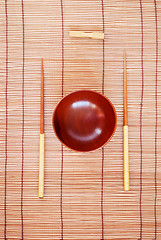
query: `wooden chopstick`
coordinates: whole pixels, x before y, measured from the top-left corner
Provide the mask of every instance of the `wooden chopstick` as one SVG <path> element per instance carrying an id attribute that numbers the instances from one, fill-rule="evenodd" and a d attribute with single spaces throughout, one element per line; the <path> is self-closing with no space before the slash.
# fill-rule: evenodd
<path id="1" fill-rule="evenodd" d="M 45 147 L 45 143 L 44 126 L 44 74 L 43 63 L 43 59 L 41 59 L 41 95 L 40 112 L 40 141 L 39 164 L 39 183 L 38 196 L 39 198 L 43 198 L 44 196 L 44 169 Z"/>
<path id="2" fill-rule="evenodd" d="M 124 52 L 124 78 L 123 97 L 124 101 L 123 99 L 124 116 L 123 131 L 123 148 L 124 166 L 124 190 L 127 191 L 130 189 L 129 184 L 129 157 L 128 140 L 128 114 L 127 97 L 127 74 L 126 57 L 126 52 Z"/>
<path id="3" fill-rule="evenodd" d="M 40 134 L 44 134 L 44 74 L 43 63 L 43 59 L 41 59 L 41 98 L 40 113 Z"/>
<path id="4" fill-rule="evenodd" d="M 124 97 L 123 101 L 124 109 L 124 126 L 128 126 L 128 116 L 127 101 L 127 73 L 126 58 L 126 52 L 124 52 Z"/>

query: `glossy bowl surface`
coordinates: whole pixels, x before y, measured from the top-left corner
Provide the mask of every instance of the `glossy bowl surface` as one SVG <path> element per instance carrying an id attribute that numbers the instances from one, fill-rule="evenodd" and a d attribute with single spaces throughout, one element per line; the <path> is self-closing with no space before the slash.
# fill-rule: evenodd
<path id="1" fill-rule="evenodd" d="M 101 147 L 110 140 L 114 133 L 116 128 L 117 119 L 116 112 L 113 105 L 107 98 L 100 94 L 96 92 L 88 90 L 82 90 L 73 92 L 63 98 L 58 104 L 55 109 L 53 116 L 53 127 L 58 138 L 62 143 L 71 149 L 84 152 L 87 151 L 91 151 Z"/>

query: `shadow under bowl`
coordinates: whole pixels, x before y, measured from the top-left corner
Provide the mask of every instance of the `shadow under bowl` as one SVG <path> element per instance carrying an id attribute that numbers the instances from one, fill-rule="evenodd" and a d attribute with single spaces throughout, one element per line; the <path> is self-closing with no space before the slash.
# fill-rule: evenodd
<path id="1" fill-rule="evenodd" d="M 84 152 L 95 150 L 105 145 L 112 137 L 115 131 L 117 122 L 117 118 L 115 109 L 111 102 L 107 98 L 100 94 L 96 92 L 88 90 L 79 90 L 71 93 L 63 98 L 57 105 L 53 114 L 53 127 L 57 137 L 62 143 L 68 147 L 73 150 Z"/>

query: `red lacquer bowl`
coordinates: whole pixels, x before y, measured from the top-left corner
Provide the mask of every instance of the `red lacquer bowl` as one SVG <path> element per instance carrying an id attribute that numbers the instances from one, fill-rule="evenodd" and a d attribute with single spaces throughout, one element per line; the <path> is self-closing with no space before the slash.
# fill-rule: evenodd
<path id="1" fill-rule="evenodd" d="M 114 133 L 116 128 L 117 118 L 115 109 L 111 102 L 107 98 L 100 94 L 96 92 L 88 90 L 81 90 L 79 91 L 73 92 L 63 98 L 58 104 L 55 109 L 53 116 L 53 127 L 57 137 L 62 143 L 71 149 L 84 152 L 94 150 L 101 147 L 111 139 Z"/>

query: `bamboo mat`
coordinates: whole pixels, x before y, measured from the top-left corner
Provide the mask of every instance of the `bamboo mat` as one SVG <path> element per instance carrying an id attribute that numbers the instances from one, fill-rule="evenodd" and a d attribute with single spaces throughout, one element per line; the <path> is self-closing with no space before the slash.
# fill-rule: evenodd
<path id="1" fill-rule="evenodd" d="M 161 1 L 145 0 L 115 0 L 111 1 L 103 0 L 21 0 L 0 0 L 0 7 L 0 239 L 21 239 L 28 240 L 37 239 L 92 240 L 96 239 L 141 240 L 161 239 L 161 164 L 160 159 L 161 149 L 160 124 L 161 104 L 161 58 L 160 39 L 161 29 Z M 104 93 L 113 103 L 117 111 L 118 121 L 116 133 L 110 142 L 102 149 L 88 153 L 82 153 L 74 152 L 62 146 L 53 133 L 52 124 L 52 114 L 55 107 L 62 96 L 79 89 L 89 89 Z M 130 192 L 123 192 L 123 144 L 122 140 L 123 112 L 123 53 L 126 49 L 127 57 L 129 120 L 130 180 Z M 45 132 L 46 136 L 45 163 L 45 199 L 38 199 L 39 126 L 40 112 L 40 58 L 44 57 L 45 87 Z M 69 30 L 105 31 L 105 40 L 79 39 L 69 37 Z M 103 170 L 104 175 L 102 177 L 102 163 L 104 163 Z M 101 191 L 102 182 L 104 192 Z"/>

